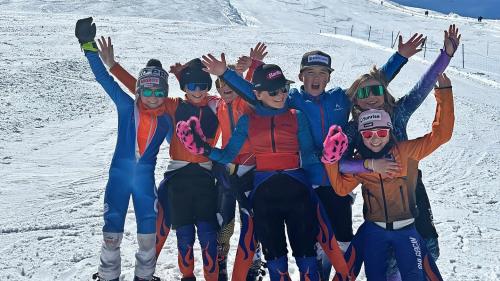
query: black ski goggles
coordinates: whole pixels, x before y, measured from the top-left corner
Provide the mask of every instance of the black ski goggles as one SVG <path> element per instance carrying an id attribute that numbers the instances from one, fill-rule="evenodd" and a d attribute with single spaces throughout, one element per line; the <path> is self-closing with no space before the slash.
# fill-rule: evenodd
<path id="1" fill-rule="evenodd" d="M 281 93 L 287 94 L 290 89 L 290 85 L 288 84 L 286 84 L 286 85 L 282 87 L 272 91 L 268 91 L 269 96 L 275 96 Z"/>

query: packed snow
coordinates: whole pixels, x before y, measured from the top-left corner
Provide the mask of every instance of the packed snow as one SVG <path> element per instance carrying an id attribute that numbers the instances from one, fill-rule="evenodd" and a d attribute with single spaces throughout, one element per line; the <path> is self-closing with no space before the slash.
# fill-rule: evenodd
<path id="1" fill-rule="evenodd" d="M 467 55 L 464 69 L 460 48 L 447 71 L 454 87 L 456 123 L 452 140 L 422 162 L 423 177 L 431 202 L 440 239 L 441 255 L 437 263 L 445 280 L 500 280 L 500 227 L 498 217 L 500 209 L 500 182 L 498 170 L 500 166 L 500 21 L 479 22 L 474 19 L 435 13 L 428 17 L 400 6 L 380 5 L 379 1 L 314 0 L 213 0 L 200 2 L 192 0 L 127 2 L 99 1 L 14 0 L 0 2 L 0 83 L 2 90 L 0 97 L 0 202 L 0 280 L 88 280 L 97 269 L 101 239 L 104 188 L 116 138 L 116 112 L 113 104 L 95 80 L 74 36 L 74 25 L 78 18 L 94 16 L 99 35 L 112 36 L 118 61 L 134 74 L 152 57 L 160 59 L 165 65 L 186 61 L 204 54 L 225 52 L 231 63 L 261 40 L 268 45 L 269 54 L 266 61 L 280 65 L 288 77 L 296 82 L 302 53 L 318 48 L 332 55 L 334 72 L 329 86 L 347 86 L 373 65 L 382 65 L 393 52 L 391 36 L 400 31 L 406 39 L 415 31 L 428 35 L 428 50 L 411 59 L 391 84 L 390 89 L 395 96 L 403 96 L 432 63 L 442 45 L 443 31 L 452 23 L 458 24 Z M 134 214 L 131 206 L 127 219 L 122 252 L 122 280 L 132 280 L 136 243 Z M 158 261 L 156 274 L 164 280 L 179 280 L 175 235 L 171 234 Z M 427 133 L 434 117 L 435 103 L 432 93 L 414 115 L 409 124 L 410 139 Z M 160 181 L 168 160 L 168 148 L 166 143 L 160 152 L 155 180 Z M 362 200 L 359 195 L 354 207 L 355 226 L 362 223 Z M 175 78 L 170 76 L 171 96 L 182 96 Z M 202 277 L 199 245 L 195 250 L 197 260 L 196 275 Z M 292 278 L 298 281 L 298 272 L 290 256 Z M 236 230 L 232 245 L 236 245 L 238 234 Z M 373 28 L 368 42 L 368 26 Z M 234 246 L 229 261 L 234 258 Z"/>

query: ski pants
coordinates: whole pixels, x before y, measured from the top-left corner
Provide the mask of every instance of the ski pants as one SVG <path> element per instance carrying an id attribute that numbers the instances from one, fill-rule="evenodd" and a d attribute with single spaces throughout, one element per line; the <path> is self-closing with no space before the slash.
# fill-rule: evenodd
<path id="1" fill-rule="evenodd" d="M 296 257 L 316 257 L 314 247 L 316 240 L 315 234 L 316 226 L 316 218 L 313 205 L 308 188 L 303 184 L 297 180 L 285 174 L 278 173 L 272 176 L 262 183 L 255 191 L 253 197 L 253 205 L 256 236 L 262 246 L 264 256 L 267 261 L 286 256 L 287 252 L 287 246 L 285 232 L 285 224 L 293 254 L 292 255 Z"/>

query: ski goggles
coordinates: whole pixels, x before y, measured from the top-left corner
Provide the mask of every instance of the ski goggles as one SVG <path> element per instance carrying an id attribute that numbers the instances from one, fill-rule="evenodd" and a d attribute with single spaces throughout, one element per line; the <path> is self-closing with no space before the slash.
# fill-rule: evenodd
<path id="1" fill-rule="evenodd" d="M 360 88 L 357 90 L 356 95 L 357 99 L 365 99 L 369 97 L 370 93 L 375 96 L 383 96 L 384 94 L 384 86 L 380 85 L 371 85 L 373 86 L 368 86 L 361 88 Z"/>
<path id="2" fill-rule="evenodd" d="M 360 132 L 365 139 L 370 139 L 376 134 L 379 138 L 383 138 L 388 136 L 390 129 L 386 128 L 381 128 L 383 129 L 369 130 L 364 130 Z"/>
<path id="3" fill-rule="evenodd" d="M 195 90 L 203 91 L 208 90 L 208 84 L 206 83 L 200 83 L 190 82 L 192 83 L 188 83 L 184 86 L 190 91 L 197 91 Z"/>
<path id="4" fill-rule="evenodd" d="M 151 97 L 153 96 L 158 98 L 162 98 L 167 97 L 167 93 L 169 93 L 163 89 L 159 89 L 143 88 L 141 91 L 141 95 L 145 97 Z"/>
<path id="5" fill-rule="evenodd" d="M 288 84 L 286 84 L 286 85 L 282 87 L 272 91 L 268 91 L 269 96 L 271 96 L 272 97 L 277 95 L 281 93 L 287 94 L 290 89 L 290 85 Z"/>

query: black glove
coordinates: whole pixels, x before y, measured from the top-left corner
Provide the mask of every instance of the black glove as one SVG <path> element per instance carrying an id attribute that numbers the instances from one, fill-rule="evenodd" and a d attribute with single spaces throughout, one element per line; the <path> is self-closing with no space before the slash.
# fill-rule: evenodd
<path id="1" fill-rule="evenodd" d="M 92 17 L 87 17 L 89 18 L 80 19 L 77 21 L 75 29 L 75 34 L 83 50 L 98 52 L 97 46 L 94 40 L 96 33 L 96 27 L 95 23 L 92 23 L 93 19 Z"/>

